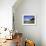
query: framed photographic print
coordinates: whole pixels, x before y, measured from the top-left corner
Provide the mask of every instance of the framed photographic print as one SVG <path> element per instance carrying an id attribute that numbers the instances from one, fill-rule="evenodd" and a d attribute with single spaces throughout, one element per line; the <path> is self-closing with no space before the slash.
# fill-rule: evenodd
<path id="1" fill-rule="evenodd" d="M 36 23 L 36 16 L 32 15 L 23 15 L 22 18 L 22 24 L 25 25 L 35 25 Z"/>

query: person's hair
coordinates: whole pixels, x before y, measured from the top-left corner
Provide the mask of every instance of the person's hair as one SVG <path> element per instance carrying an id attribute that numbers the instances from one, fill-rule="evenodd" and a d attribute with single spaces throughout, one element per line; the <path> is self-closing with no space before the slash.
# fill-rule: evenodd
<path id="1" fill-rule="evenodd" d="M 33 45 L 35 46 L 35 44 Z"/>

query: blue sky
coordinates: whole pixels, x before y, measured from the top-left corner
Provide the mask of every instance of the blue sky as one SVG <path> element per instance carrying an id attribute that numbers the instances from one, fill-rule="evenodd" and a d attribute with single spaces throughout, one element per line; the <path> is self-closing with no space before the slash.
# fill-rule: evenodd
<path id="1" fill-rule="evenodd" d="M 28 21 L 34 17 L 35 16 L 24 16 L 24 20 L 27 21 Z"/>

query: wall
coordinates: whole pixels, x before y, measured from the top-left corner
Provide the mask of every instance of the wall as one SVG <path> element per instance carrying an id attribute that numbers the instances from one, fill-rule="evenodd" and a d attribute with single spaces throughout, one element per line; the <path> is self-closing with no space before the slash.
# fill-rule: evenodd
<path id="1" fill-rule="evenodd" d="M 46 46 L 46 0 L 42 0 L 41 3 L 41 38 L 42 46 Z"/>
<path id="2" fill-rule="evenodd" d="M 15 0 L 0 0 L 0 27 L 6 27 L 10 29 L 12 29 L 12 8 L 13 4 L 17 1 Z"/>
<path id="3" fill-rule="evenodd" d="M 15 10 L 13 7 L 14 14 L 14 18 L 15 20 L 14 25 L 15 23 L 15 28 L 16 30 L 14 31 L 18 30 L 18 32 L 22 32 L 23 34 L 24 39 L 27 39 L 25 38 L 29 39 L 34 40 L 36 44 L 36 46 L 41 46 L 41 0 L 23 0 L 23 3 L 22 1 L 21 6 L 20 4 L 17 8 L 15 7 Z M 31 26 L 28 25 L 24 26 L 26 25 L 22 25 L 22 16 L 25 14 L 31 14 L 36 16 L 36 25 L 29 25 Z M 13 5 L 15 6 L 17 5 Z"/>

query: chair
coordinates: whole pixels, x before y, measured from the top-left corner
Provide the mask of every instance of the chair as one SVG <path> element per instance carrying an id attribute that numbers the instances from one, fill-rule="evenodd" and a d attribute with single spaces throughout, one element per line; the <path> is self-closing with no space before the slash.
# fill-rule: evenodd
<path id="1" fill-rule="evenodd" d="M 22 33 L 15 33 L 15 38 L 16 46 L 22 46 Z"/>

